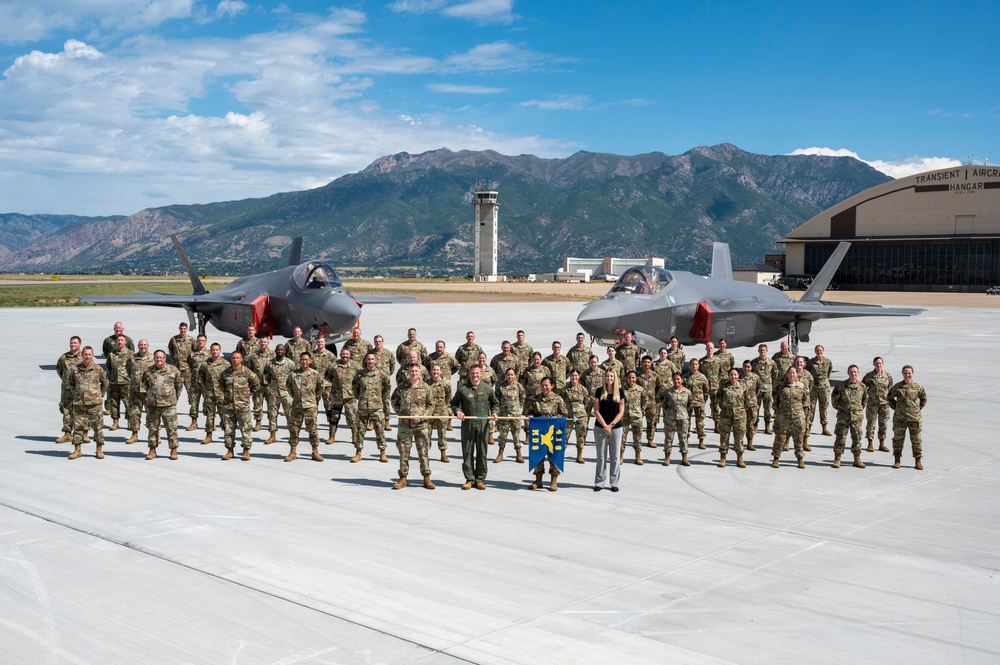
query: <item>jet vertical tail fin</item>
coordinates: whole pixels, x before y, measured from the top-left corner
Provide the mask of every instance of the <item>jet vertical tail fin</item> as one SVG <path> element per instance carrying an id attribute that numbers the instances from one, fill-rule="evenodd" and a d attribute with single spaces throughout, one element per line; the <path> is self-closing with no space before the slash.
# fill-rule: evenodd
<path id="1" fill-rule="evenodd" d="M 172 234 L 170 238 L 179 256 L 180 261 L 185 268 L 187 272 L 193 288 L 193 295 L 204 295 L 208 293 L 182 248 L 180 243 L 176 235 Z"/>
<path id="2" fill-rule="evenodd" d="M 293 240 L 290 250 L 288 262 L 287 266 L 295 266 L 302 263 L 302 253 L 303 237 L 300 236 L 293 239 Z"/>
<path id="3" fill-rule="evenodd" d="M 732 266 L 728 244 L 724 243 L 714 242 L 713 247 L 711 278 L 733 281 Z"/>
<path id="4" fill-rule="evenodd" d="M 848 242 L 841 242 L 802 296 L 798 302 L 818 302 L 831 282 L 844 257 L 852 244 Z"/>

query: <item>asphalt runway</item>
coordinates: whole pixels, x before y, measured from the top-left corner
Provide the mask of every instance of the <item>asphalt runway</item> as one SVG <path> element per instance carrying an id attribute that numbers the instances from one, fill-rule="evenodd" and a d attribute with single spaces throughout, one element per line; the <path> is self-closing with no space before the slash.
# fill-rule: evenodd
<path id="1" fill-rule="evenodd" d="M 998 663 L 1000 658 L 1000 474 L 994 417 L 1000 410 L 996 350 L 1000 345 L 1000 311 L 934 307 L 916 319 L 848 319 L 816 323 L 812 342 L 824 343 L 839 381 L 852 361 L 866 370 L 879 354 L 896 380 L 907 362 L 929 394 L 924 427 L 924 471 L 915 471 L 907 443 L 902 469 L 893 470 L 889 453 L 865 453 L 866 469 L 831 469 L 833 438 L 814 433 L 803 471 L 786 452 L 781 469 L 770 469 L 769 437 L 759 433 L 746 469 L 715 467 L 717 436 L 706 451 L 693 450 L 691 467 L 659 465 L 663 450 L 644 448 L 645 466 L 623 465 L 621 493 L 593 492 L 593 443 L 582 466 L 568 461 L 558 492 L 530 491 L 527 465 L 491 464 L 488 491 L 462 491 L 458 431 L 450 439 L 451 464 L 431 461 L 436 489 L 389 490 L 398 472 L 392 431 L 389 464 L 379 464 L 372 433 L 361 464 L 347 463 L 354 449 L 344 442 L 321 446 L 326 462 L 282 462 L 288 444 L 262 445 L 267 432 L 258 432 L 251 462 L 221 462 L 222 441 L 200 446 L 203 431 L 181 432 L 180 460 L 144 460 L 145 444 L 124 445 L 129 431 L 106 432 L 106 460 L 95 460 L 91 443 L 80 460 L 65 460 L 72 446 L 53 443 L 60 430 L 55 362 L 75 333 L 97 348 L 118 319 L 132 338 L 149 337 L 152 349 L 164 347 L 182 317 L 179 309 L 109 308 L 0 309 L 6 371 L 0 440 L 0 661 L 7 663 L 743 663 Z M 362 335 L 382 334 L 393 349 L 412 325 L 429 348 L 441 337 L 453 352 L 471 328 L 490 357 L 522 327 L 530 343 L 546 354 L 553 338 L 572 346 L 581 303 L 496 303 L 365 305 Z M 237 338 L 209 329 L 209 337 L 231 351 Z M 733 349 L 738 361 L 753 355 L 749 349 Z"/>

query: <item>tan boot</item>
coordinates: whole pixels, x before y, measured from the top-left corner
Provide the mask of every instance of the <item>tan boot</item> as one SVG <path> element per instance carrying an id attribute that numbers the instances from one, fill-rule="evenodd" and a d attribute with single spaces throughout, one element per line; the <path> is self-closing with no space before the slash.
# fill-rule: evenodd
<path id="1" fill-rule="evenodd" d="M 441 450 L 440 453 L 440 461 L 444 463 L 450 463 L 450 460 L 447 454 L 446 450 Z"/>
<path id="2" fill-rule="evenodd" d="M 451 422 L 449 421 L 446 427 L 446 431 L 453 431 L 453 426 Z"/>
<path id="3" fill-rule="evenodd" d="M 277 440 L 276 436 L 276 432 L 272 431 L 269 436 L 264 442 L 265 445 L 275 444 Z"/>
<path id="4" fill-rule="evenodd" d="M 374 425 L 373 421 L 369 420 L 367 424 L 367 428 L 366 431 L 370 432 L 375 430 L 374 429 Z"/>
<path id="5" fill-rule="evenodd" d="M 768 435 L 773 435 L 773 432 L 770 425 L 770 421 L 765 421 L 765 426 L 764 433 Z"/>
<path id="6" fill-rule="evenodd" d="M 577 456 L 576 458 L 576 462 L 580 464 L 584 464 L 585 462 L 582 451 L 580 451 Z"/>
<path id="7" fill-rule="evenodd" d="M 90 434 L 89 436 L 89 431 L 85 431 L 83 437 L 83 443 L 90 443 L 91 441 Z"/>
<path id="8" fill-rule="evenodd" d="M 178 458 L 177 448 L 176 447 L 174 448 L 170 448 L 170 452 L 169 457 L 170 460 L 177 460 Z"/>
<path id="9" fill-rule="evenodd" d="M 790 449 L 789 443 L 787 439 L 783 445 L 782 450 L 783 451 L 789 451 Z"/>
<path id="10" fill-rule="evenodd" d="M 726 464 L 726 456 L 722 455 L 719 460 L 717 464 L 718 468 L 725 468 Z"/>
<path id="11" fill-rule="evenodd" d="M 117 419 L 110 424 L 109 431 L 115 431 L 120 428 Z"/>
<path id="12" fill-rule="evenodd" d="M 398 481 L 392 485 L 392 490 L 398 490 L 407 487 L 407 481 L 406 477 L 400 477 Z"/>
<path id="13" fill-rule="evenodd" d="M 494 463 L 502 463 L 504 460 L 504 454 L 501 450 L 493 460 Z"/>
<path id="14" fill-rule="evenodd" d="M 138 440 L 138 432 L 134 430 L 131 434 L 130 438 L 126 440 L 125 444 L 133 444 L 137 442 Z"/>
<path id="15" fill-rule="evenodd" d="M 260 431 L 261 429 L 262 421 L 258 420 L 254 422 L 253 431 Z"/>
<path id="16" fill-rule="evenodd" d="M 854 461 L 852 466 L 856 468 L 866 468 L 866 466 L 861 460 L 861 453 L 853 453 Z"/>
<path id="17" fill-rule="evenodd" d="M 641 457 L 641 450 L 636 449 L 635 454 L 635 464 L 638 465 L 642 465 L 645 463 L 644 462 Z"/>
<path id="18" fill-rule="evenodd" d="M 225 454 L 221 458 L 221 460 L 226 461 L 233 459 L 234 455 L 234 449 L 231 447 L 227 447 Z"/>
<path id="19" fill-rule="evenodd" d="M 197 420 L 192 418 L 192 422 L 187 426 L 186 431 L 192 431 L 196 429 L 197 429 Z"/>
<path id="20" fill-rule="evenodd" d="M 70 432 L 65 432 L 62 436 L 55 440 L 55 443 L 59 444 L 68 443 L 72 440 L 72 436 Z"/>
<path id="21" fill-rule="evenodd" d="M 461 487 L 462 490 L 468 490 L 472 489 L 473 485 L 474 484 L 470 481 L 466 481 Z"/>
<path id="22" fill-rule="evenodd" d="M 808 440 L 803 441 L 803 450 L 807 452 L 811 452 L 812 450 L 809 444 L 808 445 Z"/>
<path id="23" fill-rule="evenodd" d="M 103 444 L 99 444 L 96 446 L 96 450 L 95 457 L 98 459 L 104 459 L 105 457 L 104 453 L 103 452 Z"/>
<path id="24" fill-rule="evenodd" d="M 894 454 L 894 463 L 892 466 L 893 469 L 899 469 L 900 467 L 901 458 L 901 454 Z"/>
<path id="25" fill-rule="evenodd" d="M 777 457 L 773 457 L 772 460 L 771 467 L 774 468 L 779 468 L 779 458 Z"/>
<path id="26" fill-rule="evenodd" d="M 557 477 L 556 475 L 552 475 L 551 478 L 550 482 L 549 491 L 553 491 L 553 492 L 558 490 Z"/>
<path id="27" fill-rule="evenodd" d="M 867 448 L 867 452 L 875 452 L 874 444 L 874 440 L 873 438 L 869 438 L 867 439 L 868 443 Z"/>
<path id="28" fill-rule="evenodd" d="M 212 443 L 212 432 L 207 432 L 205 437 L 204 438 L 201 442 L 201 444 L 206 445 Z"/>
<path id="29" fill-rule="evenodd" d="M 824 436 L 832 436 L 832 432 L 827 428 L 827 425 L 823 425 L 821 434 Z"/>
<path id="30" fill-rule="evenodd" d="M 386 432 L 390 432 L 392 431 L 392 427 L 391 427 L 388 419 L 384 422 L 383 431 Z"/>
<path id="31" fill-rule="evenodd" d="M 383 463 L 387 463 L 389 460 L 387 456 L 386 450 L 382 449 L 380 453 L 379 461 Z"/>
<path id="32" fill-rule="evenodd" d="M 835 458 L 833 464 L 832 463 L 832 468 L 840 468 L 841 466 L 841 454 L 835 454 Z"/>
<path id="33" fill-rule="evenodd" d="M 881 452 L 891 452 L 889 448 L 885 445 L 885 443 L 884 439 L 880 439 L 880 441 L 878 451 Z"/>
<path id="34" fill-rule="evenodd" d="M 915 459 L 915 469 L 918 470 L 924 470 L 921 459 L 922 458 L 918 457 L 916 458 Z"/>
<path id="35" fill-rule="evenodd" d="M 525 462 L 525 459 L 524 459 L 520 450 L 516 450 L 515 462 L 520 464 Z"/>
<path id="36" fill-rule="evenodd" d="M 746 450 L 749 451 L 755 451 L 757 450 L 752 441 L 751 439 L 748 443 Z"/>
<path id="37" fill-rule="evenodd" d="M 150 447 L 147 456 L 145 456 L 146 461 L 147 460 L 151 460 L 156 458 L 157 456 L 155 447 Z"/>
<path id="38" fill-rule="evenodd" d="M 486 486 L 484 482 L 480 481 L 478 481 L 474 483 L 474 485 L 475 489 L 480 490 L 486 490 Z"/>
<path id="39" fill-rule="evenodd" d="M 657 445 L 651 438 L 647 443 L 647 447 L 654 448 L 658 447 L 657 446 Z"/>
<path id="40" fill-rule="evenodd" d="M 291 462 L 297 459 L 297 444 L 290 444 L 290 451 L 288 455 L 284 459 L 285 462 Z"/>
<path id="41" fill-rule="evenodd" d="M 248 447 L 244 447 L 242 451 L 241 460 L 244 461 L 250 461 L 251 458 L 250 453 L 250 448 Z"/>
<path id="42" fill-rule="evenodd" d="M 313 461 L 322 462 L 325 460 L 319 452 L 318 444 L 312 444 L 312 451 L 311 458 Z"/>
<path id="43" fill-rule="evenodd" d="M 702 437 L 703 438 L 699 438 L 699 443 L 698 448 L 701 449 L 706 449 L 705 439 Z"/>
<path id="44" fill-rule="evenodd" d="M 335 436 L 336 428 L 330 428 L 328 437 L 325 441 L 326 444 L 333 444 L 335 441 Z"/>
<path id="45" fill-rule="evenodd" d="M 528 487 L 531 489 L 541 489 L 543 486 L 543 473 L 538 471 L 535 475 L 535 481 Z"/>
<path id="46" fill-rule="evenodd" d="M 68 459 L 76 459 L 82 456 L 81 444 L 74 444 L 74 450 L 69 454 Z"/>
<path id="47" fill-rule="evenodd" d="M 690 462 L 688 458 L 688 453 L 682 453 L 682 457 L 681 464 L 686 467 L 690 466 Z"/>
<path id="48" fill-rule="evenodd" d="M 351 463 L 357 463 L 361 461 L 362 457 L 362 455 L 361 450 L 357 450 L 356 453 L 350 460 Z"/>
<path id="49" fill-rule="evenodd" d="M 802 469 L 806 468 L 805 467 L 804 458 L 798 458 L 797 467 L 797 468 Z"/>
<path id="50" fill-rule="evenodd" d="M 431 480 L 430 474 L 428 474 L 423 476 L 423 487 L 427 489 L 433 490 L 437 488 Z"/>
<path id="51" fill-rule="evenodd" d="M 740 468 L 746 468 L 746 465 L 743 459 L 743 453 L 741 453 L 737 452 L 737 467 Z"/>

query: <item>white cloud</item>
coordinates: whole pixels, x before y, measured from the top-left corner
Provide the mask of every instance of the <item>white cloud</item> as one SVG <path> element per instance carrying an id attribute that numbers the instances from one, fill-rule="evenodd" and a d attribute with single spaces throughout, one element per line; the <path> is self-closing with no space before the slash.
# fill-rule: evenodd
<path id="1" fill-rule="evenodd" d="M 247 11 L 248 7 L 246 3 L 241 0 L 221 0 L 218 4 L 215 11 L 216 16 L 221 17 L 225 16 L 234 17 Z"/>
<path id="2" fill-rule="evenodd" d="M 925 157 L 913 156 L 897 160 L 864 160 L 857 153 L 843 148 L 834 150 L 829 148 L 812 147 L 791 151 L 790 155 L 817 155 L 853 157 L 888 175 L 893 178 L 900 178 L 919 173 L 962 165 L 960 161 L 955 159 L 942 157 Z"/>
<path id="3" fill-rule="evenodd" d="M 494 24 L 510 25 L 517 17 L 513 12 L 513 0 L 467 0 L 455 2 L 454 0 L 397 0 L 388 5 L 389 9 L 395 12 L 402 13 L 423 14 L 437 12 L 446 17 L 472 21 L 481 25 Z"/>
<path id="4" fill-rule="evenodd" d="M 575 58 L 556 56 L 535 51 L 521 44 L 515 44 L 503 40 L 490 43 L 477 45 L 464 53 L 454 54 L 445 59 L 444 65 L 447 71 L 454 72 L 487 71 L 524 71 L 548 68 L 558 64 L 576 62 Z"/>
<path id="5" fill-rule="evenodd" d="M 487 94 L 499 94 L 507 91 L 507 88 L 470 85 L 464 85 L 440 83 L 438 84 L 431 84 L 427 86 L 429 90 L 436 92 L 480 95 Z"/>
<path id="6" fill-rule="evenodd" d="M 576 94 L 564 94 L 541 100 L 528 100 L 520 103 L 521 106 L 528 107 L 534 106 L 542 110 L 583 110 L 589 108 L 593 102 L 589 96 Z"/>

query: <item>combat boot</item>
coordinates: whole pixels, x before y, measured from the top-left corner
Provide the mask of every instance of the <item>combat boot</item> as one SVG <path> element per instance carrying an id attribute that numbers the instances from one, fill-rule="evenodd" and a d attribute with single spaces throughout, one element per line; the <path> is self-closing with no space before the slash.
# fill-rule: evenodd
<path id="1" fill-rule="evenodd" d="M 84 432 L 83 439 L 83 443 L 90 443 L 91 441 L 89 433 L 89 429 Z"/>
<path id="2" fill-rule="evenodd" d="M 497 455 L 493 460 L 494 463 L 502 463 L 504 460 L 504 454 L 503 449 L 500 449 Z"/>
<path id="3" fill-rule="evenodd" d="M 900 467 L 901 458 L 901 454 L 894 454 L 894 463 L 892 466 L 893 469 L 899 469 Z"/>
<path id="4" fill-rule="evenodd" d="M 221 460 L 226 461 L 231 460 L 234 456 L 234 447 L 227 447 L 225 454 L 221 458 Z"/>
<path id="5" fill-rule="evenodd" d="M 60 444 L 65 443 L 69 443 L 72 439 L 71 433 L 65 431 L 62 436 L 56 439 L 55 443 Z"/>
<path id="6" fill-rule="evenodd" d="M 186 431 L 192 431 L 196 429 L 197 429 L 197 420 L 193 418 L 191 422 L 188 427 L 187 425 Z"/>
<path id="7" fill-rule="evenodd" d="M 750 439 L 749 441 L 748 439 L 748 444 L 746 450 L 749 451 L 755 451 L 757 450 L 753 443 L 752 439 Z"/>
<path id="8" fill-rule="evenodd" d="M 297 444 L 290 444 L 290 451 L 288 455 L 284 459 L 285 462 L 289 462 L 293 461 L 297 458 L 297 454 L 296 450 L 297 448 Z"/>
<path id="9" fill-rule="evenodd" d="M 250 461 L 251 457 L 250 456 L 250 448 L 248 447 L 244 447 L 242 452 L 241 459 L 243 461 Z"/>
<path id="10" fill-rule="evenodd" d="M 69 454 L 68 459 L 76 459 L 81 457 L 82 453 L 81 448 L 81 444 L 74 444 L 74 450 Z"/>
<path id="11" fill-rule="evenodd" d="M 637 449 L 635 452 L 635 464 L 638 465 L 642 465 L 645 463 L 644 462 L 641 457 L 641 449 Z"/>
<path id="12" fill-rule="evenodd" d="M 812 451 L 811 447 L 808 442 L 808 441 L 807 437 L 803 442 L 803 450 L 807 452 L 811 452 Z"/>
<path id="13" fill-rule="evenodd" d="M 369 419 L 366 430 L 367 431 L 369 432 L 374 431 L 374 425 L 373 421 Z"/>
<path id="14" fill-rule="evenodd" d="M 327 444 L 333 444 L 335 441 L 335 436 L 336 428 L 332 426 L 329 431 L 329 435 L 325 442 Z"/>
<path id="15" fill-rule="evenodd" d="M 782 452 L 791 450 L 790 449 L 789 443 L 789 439 L 786 439 L 784 443 L 782 448 Z"/>
<path id="16" fill-rule="evenodd" d="M 721 455 L 717 465 L 720 468 L 725 468 L 726 464 L 726 457 L 725 455 Z"/>
<path id="17" fill-rule="evenodd" d="M 170 460 L 177 460 L 178 458 L 177 447 L 172 447 L 174 448 L 170 448 L 170 452 L 169 457 Z"/>
<path id="18" fill-rule="evenodd" d="M 698 448 L 701 449 L 706 449 L 705 438 L 703 437 L 699 437 L 699 443 Z"/>
<path id="19" fill-rule="evenodd" d="M 253 431 L 259 431 L 261 430 L 262 422 L 261 420 L 256 420 L 253 427 Z"/>
<path id="20" fill-rule="evenodd" d="M 822 430 L 821 435 L 826 436 L 832 436 L 832 434 L 825 423 L 822 426 Z"/>
<path id="21" fill-rule="evenodd" d="M 800 457 L 798 460 L 797 464 L 797 468 L 801 469 L 805 469 L 805 465 L 804 458 Z"/>
<path id="22" fill-rule="evenodd" d="M 666 455 L 664 459 L 661 464 L 663 466 L 670 466 L 671 462 L 669 455 Z"/>
<path id="23" fill-rule="evenodd" d="M 109 431 L 115 431 L 119 428 L 119 424 L 117 420 L 114 420 L 111 424 L 109 428 Z"/>
<path id="24" fill-rule="evenodd" d="M 157 457 L 156 450 L 155 446 L 151 446 L 148 453 L 145 457 L 146 460 L 151 460 L 156 458 Z"/>
<path id="25" fill-rule="evenodd" d="M 264 442 L 265 445 L 274 444 L 277 440 L 276 435 L 276 431 L 271 431 L 269 436 Z"/>
<path id="26" fill-rule="evenodd" d="M 867 448 L 867 452 L 875 452 L 874 443 L 874 439 L 870 437 L 867 439 L 868 443 Z"/>
<path id="27" fill-rule="evenodd" d="M 312 444 L 312 451 L 311 458 L 313 461 L 322 462 L 325 460 L 319 452 L 318 444 Z"/>
<path id="28" fill-rule="evenodd" d="M 392 428 L 388 419 L 386 419 L 384 423 L 383 430 L 385 432 L 391 432 Z"/>
<path id="29" fill-rule="evenodd" d="M 387 463 L 389 460 L 385 449 L 381 449 L 383 450 L 380 450 L 380 454 L 379 461 L 383 463 Z"/>
<path id="30" fill-rule="evenodd" d="M 350 460 L 351 463 L 357 463 L 361 461 L 362 457 L 362 453 L 360 449 L 358 449 L 355 454 Z"/>
<path id="31" fill-rule="evenodd" d="M 584 464 L 585 462 L 582 449 L 578 449 L 578 453 L 576 458 L 576 462 L 580 464 Z"/>
<path id="32" fill-rule="evenodd" d="M 833 464 L 832 463 L 832 468 L 840 468 L 841 464 L 841 454 L 835 454 L 835 458 Z"/>
<path id="33" fill-rule="evenodd" d="M 766 420 L 765 421 L 765 426 L 764 433 L 768 435 L 772 435 L 774 433 L 773 432 L 770 425 L 770 421 Z"/>
<path id="34" fill-rule="evenodd" d="M 779 468 L 779 458 L 777 457 L 773 457 L 772 460 L 771 467 L 776 469 Z"/>
<path id="35" fill-rule="evenodd" d="M 449 421 L 446 427 L 446 431 L 453 431 L 453 426 L 451 422 Z"/>
<path id="36" fill-rule="evenodd" d="M 104 453 L 103 452 L 103 444 L 99 444 L 96 446 L 96 450 L 95 457 L 98 459 L 104 459 L 105 457 Z"/>
<path id="37" fill-rule="evenodd" d="M 653 439 L 649 439 L 647 443 L 647 447 L 654 448 L 658 447 L 657 446 Z"/>
<path id="38" fill-rule="evenodd" d="M 852 466 L 856 468 L 866 468 L 866 466 L 861 460 L 861 453 L 853 453 L 854 461 Z"/>
<path id="39" fill-rule="evenodd" d="M 684 452 L 686 453 L 682 453 L 682 457 L 681 462 L 682 466 L 686 466 L 686 467 L 691 465 L 689 460 L 688 457 L 688 453 Z"/>
<path id="40" fill-rule="evenodd" d="M 440 461 L 444 463 L 450 463 L 450 460 L 445 449 L 441 449 L 440 454 Z"/>
<path id="41" fill-rule="evenodd" d="M 743 459 L 743 453 L 741 453 L 737 452 L 737 467 L 740 468 L 746 468 L 746 465 Z"/>
<path id="42" fill-rule="evenodd" d="M 396 490 L 408 487 L 407 486 L 407 481 L 406 477 L 400 477 L 398 481 L 392 485 L 392 490 Z"/>
<path id="43" fill-rule="evenodd" d="M 885 441 L 884 439 L 880 439 L 879 449 L 879 452 L 890 452 L 890 449 L 885 445 Z"/>
<path id="44" fill-rule="evenodd" d="M 204 445 L 212 443 L 212 432 L 207 432 L 205 437 L 204 438 L 200 443 Z"/>
<path id="45" fill-rule="evenodd" d="M 138 431 L 132 431 L 130 438 L 126 440 L 125 444 L 133 444 L 137 442 L 138 440 Z"/>
<path id="46" fill-rule="evenodd" d="M 430 474 L 423 475 L 423 487 L 427 489 L 432 490 L 436 489 L 436 487 L 432 481 Z"/>
<path id="47" fill-rule="evenodd" d="M 516 449 L 516 453 L 515 460 L 516 463 L 523 463 L 526 461 L 523 457 L 520 449 Z"/>
<path id="48" fill-rule="evenodd" d="M 921 459 L 920 457 L 916 457 L 915 460 L 915 469 L 918 470 L 924 470 Z"/>
<path id="49" fill-rule="evenodd" d="M 535 475 L 535 481 L 528 487 L 531 489 L 541 489 L 543 486 L 543 472 L 537 472 Z"/>
<path id="50" fill-rule="evenodd" d="M 548 489 L 553 492 L 558 490 L 558 486 L 557 481 L 558 476 L 554 475 L 551 475 L 550 485 Z"/>

